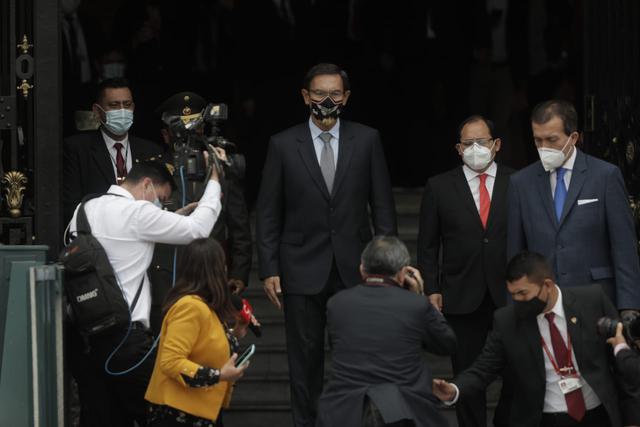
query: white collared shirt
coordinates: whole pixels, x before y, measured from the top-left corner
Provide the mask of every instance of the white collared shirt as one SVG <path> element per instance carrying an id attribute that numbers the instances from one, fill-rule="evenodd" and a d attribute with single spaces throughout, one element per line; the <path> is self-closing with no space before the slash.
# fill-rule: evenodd
<path id="1" fill-rule="evenodd" d="M 133 195 L 119 185 L 112 185 L 107 192 L 115 195 L 105 195 L 87 202 L 85 210 L 92 234 L 102 245 L 114 269 L 127 301 L 130 306 L 144 277 L 144 285 L 131 317 L 134 322 L 139 321 L 148 326 L 151 303 L 149 280 L 146 273 L 152 261 L 155 243 L 178 244 L 187 244 L 197 238 L 208 237 L 221 211 L 220 195 L 221 191 L 219 183 L 210 180 L 196 209 L 188 217 L 161 209 L 148 201 L 134 199 Z M 70 233 L 76 233 L 77 207 L 70 224 Z"/>
<path id="2" fill-rule="evenodd" d="M 322 149 L 324 145 L 324 141 L 319 137 L 324 131 L 319 128 L 313 121 L 311 117 L 309 120 L 309 126 L 313 143 L 319 165 L 321 160 L 321 155 Z M 338 148 L 340 129 L 340 120 L 338 119 L 333 127 L 328 132 L 331 134 L 332 138 L 330 142 L 330 145 L 333 151 L 334 157 L 334 163 L 337 168 L 338 154 Z"/>
<path id="3" fill-rule="evenodd" d="M 541 346 L 540 350 L 543 354 L 545 367 L 546 387 L 544 402 L 543 412 L 548 413 L 561 412 L 565 413 L 568 411 L 565 398 L 559 387 L 558 382 L 561 378 L 556 372 L 547 354 Z M 559 287 L 556 286 L 558 293 L 558 298 L 554 306 L 551 311 L 555 314 L 554 322 L 560 333 L 566 345 L 567 343 L 567 321 L 562 301 L 562 293 Z M 601 405 L 601 402 L 584 377 L 581 377 L 583 384 L 582 390 L 587 411 Z M 552 355 L 553 355 L 553 347 L 550 334 L 549 323 L 542 312 L 536 318 L 540 333 Z M 579 375 L 580 370 L 575 357 L 575 353 L 572 348 L 571 354 L 574 368 Z"/>
<path id="4" fill-rule="evenodd" d="M 132 158 L 130 144 L 128 136 L 128 132 L 123 140 L 117 141 L 108 136 L 102 129 L 100 131 L 106 144 L 107 150 L 110 156 L 110 161 L 112 165 L 115 179 L 117 179 L 117 170 L 116 166 L 117 152 L 118 152 L 114 145 L 119 142 L 123 145 L 124 150 L 122 150 L 122 154 L 125 160 L 127 172 L 131 170 L 133 161 Z"/>
<path id="5" fill-rule="evenodd" d="M 474 171 L 465 164 L 463 166 L 463 171 L 472 194 L 478 212 L 480 208 L 480 180 L 478 172 Z M 492 193 L 495 181 L 497 170 L 497 165 L 494 160 L 484 173 L 487 174 L 485 185 L 489 194 L 490 200 L 492 199 Z"/>
<path id="6" fill-rule="evenodd" d="M 578 149 L 575 146 L 571 155 L 567 160 L 561 167 L 567 170 L 564 175 L 564 180 L 567 191 L 568 191 L 573 170 Z M 550 173 L 550 183 L 551 187 L 552 199 L 554 197 L 555 193 L 557 178 L 557 171 L 555 170 Z"/>

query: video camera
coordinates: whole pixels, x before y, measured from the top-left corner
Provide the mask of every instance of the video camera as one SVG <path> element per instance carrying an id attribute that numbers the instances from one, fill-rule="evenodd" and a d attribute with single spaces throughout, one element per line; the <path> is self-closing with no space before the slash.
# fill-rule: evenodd
<path id="1" fill-rule="evenodd" d="M 231 167 L 230 155 L 226 162 L 222 162 L 210 147 L 211 146 L 224 149 L 229 155 L 236 151 L 237 146 L 220 135 L 218 124 L 228 118 L 228 108 L 226 104 L 213 104 L 209 103 L 198 117 L 184 122 L 180 116 L 163 115 L 162 119 L 172 135 L 173 151 L 173 164 L 177 171 L 182 171 L 186 179 L 190 181 L 203 181 L 208 179 L 209 173 L 207 169 L 204 154 L 206 150 L 209 154 L 209 158 L 221 177 L 224 173 L 224 167 Z M 205 133 L 206 125 L 209 125 L 209 135 Z"/>
<path id="2" fill-rule="evenodd" d="M 623 335 L 629 346 L 634 348 L 639 352 L 638 342 L 640 342 L 640 314 L 637 312 L 625 312 L 622 317 L 621 321 L 623 325 Z M 610 338 L 615 336 L 617 327 L 619 320 L 607 317 L 601 317 L 597 323 L 597 328 L 598 334 L 606 338 Z"/>

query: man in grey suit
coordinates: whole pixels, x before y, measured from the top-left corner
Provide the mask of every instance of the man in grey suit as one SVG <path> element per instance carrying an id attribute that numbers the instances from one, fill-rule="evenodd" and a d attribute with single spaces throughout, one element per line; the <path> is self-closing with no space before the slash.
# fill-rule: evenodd
<path id="1" fill-rule="evenodd" d="M 620 310 L 640 308 L 640 267 L 637 253 L 636 234 L 624 182 L 620 171 L 616 166 L 583 153 L 574 146 L 579 139 L 576 110 L 569 102 L 557 100 L 542 102 L 534 108 L 531 119 L 534 139 L 541 160 L 511 176 L 508 200 L 507 254 L 509 258 L 525 249 L 543 254 L 552 265 L 559 287 L 584 286 L 597 282 Z"/>

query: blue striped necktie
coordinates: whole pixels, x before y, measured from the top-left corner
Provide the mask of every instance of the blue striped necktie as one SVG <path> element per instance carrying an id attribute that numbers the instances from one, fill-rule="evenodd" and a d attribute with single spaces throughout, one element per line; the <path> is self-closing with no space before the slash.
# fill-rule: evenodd
<path id="1" fill-rule="evenodd" d="M 568 169 L 562 168 L 558 168 L 556 171 L 556 185 L 554 195 L 554 202 L 556 214 L 558 221 L 560 221 L 562 215 L 563 209 L 567 195 L 567 190 L 564 179 L 564 176 Z"/>

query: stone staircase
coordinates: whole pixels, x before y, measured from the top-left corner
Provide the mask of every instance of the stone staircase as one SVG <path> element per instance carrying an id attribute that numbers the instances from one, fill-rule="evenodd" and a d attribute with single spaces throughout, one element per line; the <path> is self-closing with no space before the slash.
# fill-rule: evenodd
<path id="1" fill-rule="evenodd" d="M 258 278 L 257 269 L 254 267 L 249 287 L 244 295 L 251 303 L 255 313 L 262 325 L 262 338 L 256 338 L 250 332 L 243 341 L 242 345 L 256 344 L 256 353 L 252 358 L 250 367 L 241 381 L 236 385 L 230 409 L 225 412 L 224 421 L 226 426 L 259 427 L 293 427 L 290 409 L 290 397 L 283 313 L 271 304 L 264 293 Z M 417 248 L 418 218 L 422 190 L 418 189 L 399 189 L 394 190 L 400 238 L 406 243 L 415 262 Z M 434 377 L 445 378 L 452 378 L 451 366 L 448 358 L 425 354 L 425 360 L 431 368 Z M 489 410 L 488 417 L 492 416 L 492 410 L 495 406 L 500 388 L 498 383 L 489 388 Z M 454 409 L 441 409 L 452 427 L 457 426 Z M 327 347 L 325 361 L 325 379 L 331 367 L 330 354 Z M 254 252 L 254 266 L 257 259 Z"/>

